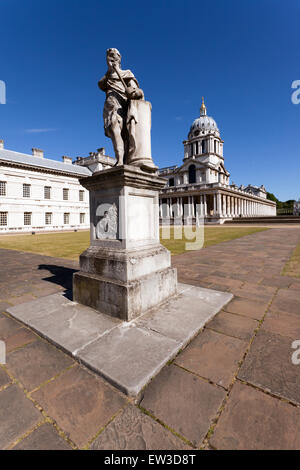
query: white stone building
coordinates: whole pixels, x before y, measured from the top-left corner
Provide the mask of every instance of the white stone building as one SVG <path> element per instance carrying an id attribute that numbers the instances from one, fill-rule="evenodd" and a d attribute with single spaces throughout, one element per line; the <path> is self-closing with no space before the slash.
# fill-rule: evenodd
<path id="1" fill-rule="evenodd" d="M 199 117 L 193 122 L 188 135 L 188 139 L 184 141 L 184 156 L 183 163 L 180 167 L 174 166 L 160 169 L 159 174 L 169 180 L 160 197 L 160 211 L 161 223 L 168 224 L 194 223 L 198 218 L 204 218 L 205 223 L 222 223 L 235 217 L 276 216 L 276 203 L 266 199 L 266 191 L 263 185 L 259 187 L 248 185 L 247 187 L 230 184 L 229 179 L 230 175 L 224 166 L 223 145 L 224 141 L 221 139 L 220 132 L 215 121 L 212 117 L 207 116 L 207 111 L 203 99 Z"/>
<path id="2" fill-rule="evenodd" d="M 0 140 L 0 233 L 11 232 L 9 233 L 43 231 L 89 229 L 89 200 L 88 191 L 79 184 L 79 178 L 91 175 L 93 171 L 112 166 L 114 160 L 104 155 L 103 148 L 84 159 L 78 158 L 75 164 L 72 164 L 72 159 L 66 156 L 62 157 L 62 162 L 44 158 L 43 150 L 32 149 L 32 155 L 20 153 L 5 149 L 3 140 Z"/>

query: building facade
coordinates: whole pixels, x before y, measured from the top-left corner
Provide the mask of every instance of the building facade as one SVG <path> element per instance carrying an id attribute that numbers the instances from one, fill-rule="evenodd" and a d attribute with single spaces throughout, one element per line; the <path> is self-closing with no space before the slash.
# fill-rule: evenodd
<path id="1" fill-rule="evenodd" d="M 202 219 L 206 223 L 222 223 L 235 217 L 276 216 L 276 203 L 268 200 L 264 186 L 257 187 L 251 185 L 238 187 L 235 183 L 230 184 L 230 174 L 225 168 L 223 152 L 224 141 L 221 139 L 220 132 L 214 119 L 208 116 L 203 99 L 199 116 L 193 123 L 190 129 L 187 140 L 183 141 L 184 149 L 183 163 L 180 167 L 175 166 L 159 169 L 160 176 L 167 178 L 167 183 L 160 196 L 160 219 L 162 224 L 196 223 L 198 219 Z"/>
<path id="2" fill-rule="evenodd" d="M 32 155 L 15 152 L 5 149 L 3 139 L 0 143 L 0 233 L 11 233 L 41 231 L 89 229 L 89 198 L 88 191 L 80 185 L 79 178 L 91 175 L 93 171 L 112 166 L 114 160 L 104 155 L 103 149 L 91 154 L 85 160 L 78 158 L 74 165 L 71 158 L 64 156 L 60 162 L 45 158 L 42 150 L 32 148 Z"/>

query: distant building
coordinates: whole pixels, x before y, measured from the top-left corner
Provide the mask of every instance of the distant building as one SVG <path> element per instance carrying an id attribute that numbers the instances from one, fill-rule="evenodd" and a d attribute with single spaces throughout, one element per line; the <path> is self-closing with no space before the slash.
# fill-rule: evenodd
<path id="1" fill-rule="evenodd" d="M 237 217 L 271 216 L 276 214 L 276 203 L 266 199 L 266 190 L 263 185 L 259 187 L 251 185 L 239 187 L 233 183 L 229 182 L 230 175 L 224 166 L 223 143 L 216 122 L 212 117 L 207 116 L 207 111 L 203 100 L 200 112 L 200 117 L 193 122 L 188 135 L 188 139 L 184 141 L 184 156 L 182 165 L 159 169 L 159 175 L 168 179 L 167 183 L 160 196 L 160 216 L 162 224 L 179 224 L 183 221 L 190 223 L 196 222 L 197 217 L 204 218 L 205 223 L 222 223 L 227 220 Z"/>
<path id="2" fill-rule="evenodd" d="M 300 217 L 300 198 L 298 201 L 294 201 L 293 212 L 294 215 L 299 215 Z"/>
<path id="3" fill-rule="evenodd" d="M 72 159 L 66 156 L 62 156 L 62 162 L 44 158 L 43 150 L 37 149 L 32 149 L 32 155 L 25 154 L 5 149 L 3 140 L 0 140 L 0 233 L 7 232 L 22 232 L 64 230 L 89 229 L 89 198 L 88 191 L 79 184 L 79 178 L 91 175 L 93 171 L 112 166 L 115 160 L 104 155 L 104 149 L 100 149 L 98 152 L 92 153 L 85 159 L 78 158 L 74 165 Z"/>
<path id="4" fill-rule="evenodd" d="M 113 166 L 117 160 L 105 154 L 104 147 L 90 153 L 88 157 L 77 157 L 73 163 L 71 158 L 63 155 L 62 162 L 44 158 L 43 150 L 32 149 L 32 155 L 25 154 L 5 149 L 3 140 L 0 140 L 0 232 L 20 232 L 89 229 L 89 200 L 88 191 L 80 185 L 79 179 Z M 200 117 L 193 122 L 188 135 L 188 139 L 184 141 L 184 155 L 183 164 L 160 169 L 159 174 L 167 180 L 166 185 L 162 190 L 160 196 L 160 222 L 166 224 L 196 223 L 198 218 L 203 218 L 205 223 L 221 223 L 235 217 L 276 216 L 276 203 L 266 198 L 266 190 L 264 186 L 237 186 L 229 181 L 230 175 L 224 166 L 223 143 L 215 120 L 207 115 L 206 107 L 203 101 L 200 111 Z M 300 201 L 295 209 L 299 211 Z"/>

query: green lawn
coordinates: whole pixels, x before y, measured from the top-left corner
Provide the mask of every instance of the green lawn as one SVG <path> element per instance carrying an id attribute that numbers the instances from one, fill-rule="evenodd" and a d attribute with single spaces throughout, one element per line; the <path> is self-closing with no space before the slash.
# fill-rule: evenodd
<path id="1" fill-rule="evenodd" d="M 207 226 L 204 229 L 204 247 L 206 247 L 252 234 L 261 231 L 268 230 L 268 228 L 262 227 L 237 227 L 215 226 L 211 227 Z M 182 239 L 175 239 L 174 234 L 174 228 L 171 229 L 171 235 L 170 239 L 162 239 L 161 241 L 164 246 L 170 250 L 172 254 L 179 254 L 186 251 L 186 243 L 195 240 L 195 234 L 194 236 L 195 227 L 187 227 L 183 230 L 187 237 L 182 237 Z M 180 226 L 178 230 L 179 231 L 178 235 L 181 236 L 182 232 L 182 228 Z M 201 244 L 201 230 L 199 233 L 199 241 Z M 196 249 L 192 242 L 190 249 Z"/>
<path id="2" fill-rule="evenodd" d="M 299 243 L 293 252 L 291 257 L 284 267 L 281 275 L 285 275 L 300 278 L 300 243 Z"/>
<path id="3" fill-rule="evenodd" d="M 0 236 L 0 248 L 9 249 L 27 252 L 31 252 L 54 257 L 70 259 L 77 259 L 80 254 L 89 246 L 89 231 L 82 231 L 78 232 L 46 233 L 48 234 Z M 267 228 L 250 227 L 205 227 L 204 238 L 204 247 L 212 245 L 237 238 L 257 232 L 267 230 Z M 172 227 L 171 232 L 171 239 L 161 239 L 162 244 L 168 248 L 174 254 L 178 254 L 184 252 L 187 239 L 174 239 L 174 230 Z M 188 238 L 191 236 L 187 233 Z M 179 234 L 181 237 L 181 229 Z"/>

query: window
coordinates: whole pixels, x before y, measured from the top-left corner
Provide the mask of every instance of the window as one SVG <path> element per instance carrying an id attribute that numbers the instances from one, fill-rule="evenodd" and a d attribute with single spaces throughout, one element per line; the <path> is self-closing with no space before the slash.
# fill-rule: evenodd
<path id="1" fill-rule="evenodd" d="M 30 198 L 31 186 L 30 184 L 23 184 L 23 197 Z"/>
<path id="2" fill-rule="evenodd" d="M 69 224 L 70 222 L 70 213 L 64 213 L 64 224 Z"/>
<path id="3" fill-rule="evenodd" d="M 204 139 L 202 142 L 202 153 L 205 153 L 206 151 L 206 144 Z"/>
<path id="4" fill-rule="evenodd" d="M 32 213 L 28 212 L 24 212 L 24 225 L 30 226 L 31 225 L 31 221 Z"/>
<path id="5" fill-rule="evenodd" d="M 0 226 L 7 226 L 7 217 L 8 213 L 6 212 L 0 212 Z"/>
<path id="6" fill-rule="evenodd" d="M 84 201 L 84 191 L 83 190 L 79 190 L 79 201 Z"/>
<path id="7" fill-rule="evenodd" d="M 169 184 L 170 188 L 172 186 L 174 186 L 174 178 L 170 178 L 169 180 Z"/>
<path id="8" fill-rule="evenodd" d="M 0 196 L 6 196 L 6 182 L 4 181 L 0 181 Z"/>
<path id="9" fill-rule="evenodd" d="M 47 225 L 51 225 L 52 223 L 52 213 L 48 212 L 46 213 L 45 214 L 45 224 Z"/>
<path id="10" fill-rule="evenodd" d="M 189 184 L 194 183 L 196 183 L 196 169 L 195 165 L 190 165 L 188 170 L 189 176 Z"/>
<path id="11" fill-rule="evenodd" d="M 45 186 L 44 189 L 44 199 L 51 199 L 51 187 L 49 186 Z"/>
<path id="12" fill-rule="evenodd" d="M 84 224 L 85 222 L 85 213 L 80 213 L 80 224 Z"/>
<path id="13" fill-rule="evenodd" d="M 63 188 L 63 200 L 69 200 L 69 189 L 65 188 Z"/>

